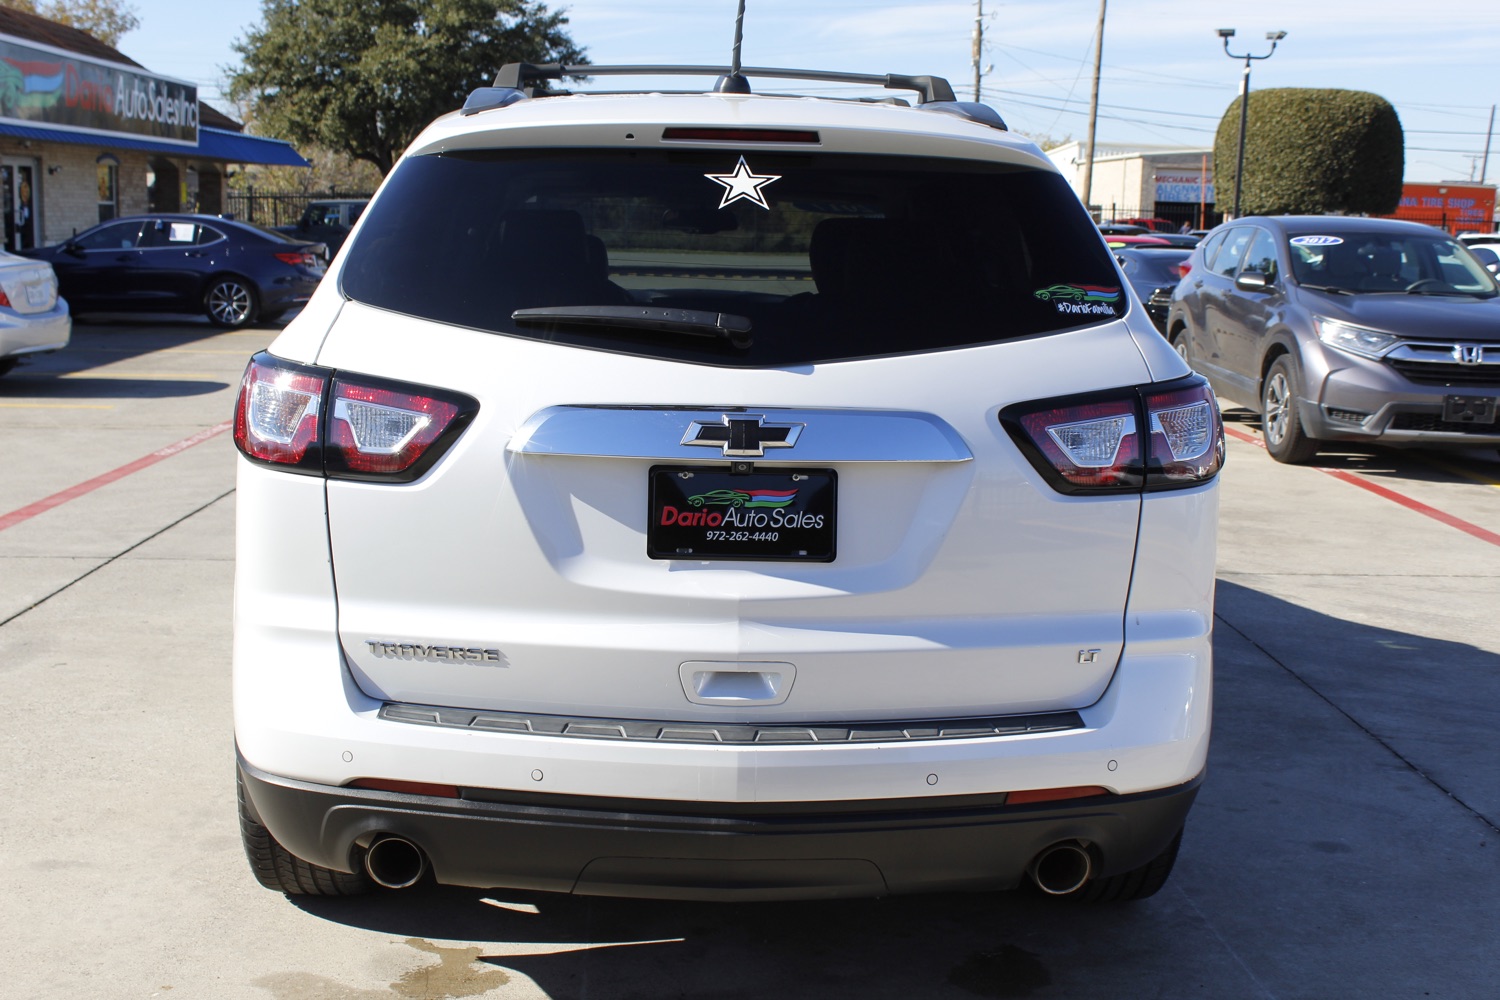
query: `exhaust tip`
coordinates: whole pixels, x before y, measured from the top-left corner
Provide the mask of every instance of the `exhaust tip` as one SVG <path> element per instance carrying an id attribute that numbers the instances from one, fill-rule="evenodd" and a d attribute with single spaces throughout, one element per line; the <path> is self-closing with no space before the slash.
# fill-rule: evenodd
<path id="1" fill-rule="evenodd" d="M 1051 846 L 1041 852 L 1028 867 L 1027 872 L 1039 889 L 1050 895 L 1060 896 L 1075 892 L 1088 882 L 1093 873 L 1093 857 L 1081 844 L 1074 842 L 1062 842 Z"/>
<path id="2" fill-rule="evenodd" d="M 427 870 L 427 859 L 419 847 L 407 839 L 396 836 L 383 836 L 376 839 L 365 853 L 364 862 L 365 871 L 376 884 L 388 889 L 401 889 L 413 886 L 420 880 Z"/>

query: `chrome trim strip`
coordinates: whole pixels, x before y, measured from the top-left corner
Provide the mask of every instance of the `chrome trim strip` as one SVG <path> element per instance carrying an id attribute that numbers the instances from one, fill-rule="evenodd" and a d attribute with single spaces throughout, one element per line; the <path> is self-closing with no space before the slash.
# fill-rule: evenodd
<path id="1" fill-rule="evenodd" d="M 682 722 L 554 716 L 391 703 L 384 703 L 378 716 L 385 721 L 485 732 L 501 732 L 535 736 L 656 743 L 706 743 L 736 745 L 830 744 L 911 742 L 1020 736 L 1083 729 L 1084 721 L 1077 712 L 1067 711 L 1018 716 L 856 723 L 742 723 Z"/>
<path id="2" fill-rule="evenodd" d="M 774 455 L 774 461 L 801 464 L 819 463 L 898 462 L 951 463 L 973 461 L 973 454 L 958 433 L 940 418 L 927 413 L 846 409 L 783 409 L 771 407 L 649 407 L 566 405 L 545 408 L 528 419 L 509 442 L 508 452 L 532 456 L 559 456 L 693 462 L 722 459 L 689 441 L 695 427 L 722 425 L 728 418 L 763 419 L 766 426 L 792 426 L 798 429 Z"/>

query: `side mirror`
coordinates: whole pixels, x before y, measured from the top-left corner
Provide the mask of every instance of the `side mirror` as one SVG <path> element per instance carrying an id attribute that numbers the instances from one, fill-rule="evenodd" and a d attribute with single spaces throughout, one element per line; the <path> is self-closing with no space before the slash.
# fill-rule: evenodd
<path id="1" fill-rule="evenodd" d="M 1272 283 L 1270 276 L 1264 272 L 1256 271 L 1245 271 L 1240 273 L 1236 279 L 1235 284 L 1238 289 L 1249 292 L 1266 292 Z"/>
<path id="2" fill-rule="evenodd" d="M 80 244 L 74 240 L 70 239 L 63 244 L 61 248 L 64 252 L 74 256 L 81 256 L 84 251 Z"/>

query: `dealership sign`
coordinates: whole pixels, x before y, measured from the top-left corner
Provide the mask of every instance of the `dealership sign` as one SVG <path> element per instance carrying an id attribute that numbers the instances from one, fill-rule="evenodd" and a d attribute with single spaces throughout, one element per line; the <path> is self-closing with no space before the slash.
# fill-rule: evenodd
<path id="1" fill-rule="evenodd" d="M 145 138 L 193 146 L 197 145 L 198 105 L 195 85 L 151 75 L 142 70 L 0 35 L 0 121 L 75 131 Z"/>

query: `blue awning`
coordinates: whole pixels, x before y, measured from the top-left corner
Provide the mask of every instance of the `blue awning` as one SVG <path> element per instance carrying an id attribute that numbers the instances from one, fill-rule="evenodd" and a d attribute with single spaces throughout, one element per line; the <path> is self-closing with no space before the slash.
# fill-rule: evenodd
<path id="1" fill-rule="evenodd" d="M 304 158 L 287 142 L 235 132 L 204 127 L 199 127 L 198 156 L 234 163 L 310 167 L 310 163 Z"/>
<path id="2" fill-rule="evenodd" d="M 133 138 L 120 135 L 79 132 L 19 125 L 0 122 L 0 134 L 36 141 L 89 145 L 107 150 L 136 150 L 178 157 L 220 160 L 226 162 L 307 167 L 311 165 L 289 144 L 283 141 L 222 130 L 202 127 L 198 129 L 199 140 L 196 146 Z"/>

